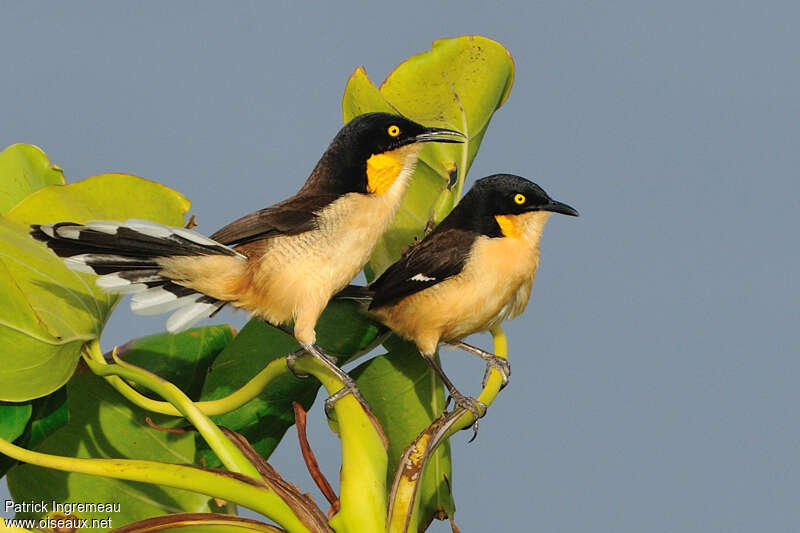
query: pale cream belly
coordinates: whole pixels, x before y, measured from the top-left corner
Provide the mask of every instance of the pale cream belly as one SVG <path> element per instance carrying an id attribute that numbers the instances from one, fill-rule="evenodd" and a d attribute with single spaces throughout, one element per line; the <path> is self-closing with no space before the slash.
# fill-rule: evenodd
<path id="1" fill-rule="evenodd" d="M 468 276 L 452 278 L 433 287 L 405 298 L 393 306 L 376 310 L 375 315 L 386 325 L 403 337 L 416 341 L 420 349 L 427 353 L 432 353 L 440 342 L 454 341 L 476 332 L 489 329 L 498 323 L 515 315 L 514 311 L 521 311 L 527 301 L 531 284 L 500 284 L 482 283 L 479 290 L 465 290 L 466 286 L 477 287 L 471 283 L 467 286 Z M 518 300 L 521 305 L 511 306 L 505 304 L 512 300 Z M 514 295 L 522 290 L 521 298 Z"/>
<path id="2" fill-rule="evenodd" d="M 294 322 L 295 336 L 302 342 L 314 343 L 314 327 L 331 296 L 347 285 L 358 273 L 367 261 L 375 244 L 391 221 L 405 191 L 407 177 L 403 176 L 389 191 L 381 195 L 370 195 L 351 193 L 340 198 L 319 214 L 319 228 L 299 235 L 275 237 L 264 242 L 263 248 L 255 255 L 261 259 L 248 261 L 247 282 L 232 302 L 235 306 L 250 310 L 254 315 L 276 324 Z"/>
<path id="3" fill-rule="evenodd" d="M 417 343 L 419 349 L 425 353 L 433 353 L 438 343 L 458 340 L 473 333 L 490 329 L 504 320 L 518 315 L 523 311 L 528 301 L 538 262 L 538 249 L 510 246 L 507 239 L 485 239 L 476 244 L 471 252 L 481 260 L 468 261 L 468 267 L 458 275 L 401 300 L 394 305 L 374 310 L 375 316 L 398 334 Z"/>
<path id="4" fill-rule="evenodd" d="M 248 287 L 237 299 L 234 305 L 251 310 L 257 315 L 274 323 L 284 323 L 296 320 L 306 310 L 323 309 L 332 294 L 342 288 L 357 275 L 368 258 L 374 242 L 369 236 L 361 240 L 356 240 L 344 235 L 315 230 L 300 236 L 275 238 L 270 241 L 270 245 L 258 262 L 252 265 Z"/>

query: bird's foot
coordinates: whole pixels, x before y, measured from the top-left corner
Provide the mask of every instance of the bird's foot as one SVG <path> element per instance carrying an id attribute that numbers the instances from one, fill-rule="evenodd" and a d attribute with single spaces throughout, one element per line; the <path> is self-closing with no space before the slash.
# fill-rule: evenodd
<path id="1" fill-rule="evenodd" d="M 348 375 L 343 373 L 343 376 L 339 376 L 339 377 L 345 385 L 336 392 L 328 397 L 324 402 L 324 405 L 326 416 L 331 419 L 336 402 L 349 394 L 352 394 L 359 403 L 367 409 L 369 409 L 369 407 L 359 390 L 357 385 L 353 379 Z"/>
<path id="2" fill-rule="evenodd" d="M 486 362 L 486 367 L 482 383 L 482 387 L 485 387 L 488 381 L 492 369 L 497 370 L 501 375 L 502 379 L 501 390 L 508 384 L 511 373 L 510 364 L 507 359 L 494 355 L 484 358 Z"/>
<path id="3" fill-rule="evenodd" d="M 449 343 L 453 346 L 460 348 L 481 358 L 486 362 L 486 368 L 481 386 L 485 387 L 492 369 L 496 369 L 501 373 L 502 379 L 501 389 L 505 387 L 508 383 L 511 372 L 510 364 L 507 359 L 495 355 L 489 352 L 461 341 Z"/>
<path id="4" fill-rule="evenodd" d="M 301 349 L 286 355 L 286 362 L 287 366 L 294 376 L 298 378 L 308 378 L 309 374 L 297 371 L 295 368 L 296 362 L 298 358 L 306 353 L 305 349 L 301 348 Z"/>
<path id="5" fill-rule="evenodd" d="M 461 408 L 468 411 L 474 415 L 474 422 L 472 425 L 473 435 L 468 442 L 472 442 L 477 437 L 478 431 L 478 420 L 485 415 L 487 408 L 485 404 L 471 397 L 466 396 L 454 389 L 450 391 L 450 397 L 448 400 L 452 399 L 455 409 Z"/>
<path id="6" fill-rule="evenodd" d="M 369 405 L 363 397 L 354 380 L 346 373 L 338 367 L 336 358 L 325 353 L 317 346 L 313 344 L 303 345 L 303 350 L 309 353 L 334 373 L 343 384 L 343 388 L 327 398 L 324 403 L 325 413 L 330 419 L 335 403 L 348 394 L 352 394 L 355 398 L 365 409 L 369 410 Z"/>

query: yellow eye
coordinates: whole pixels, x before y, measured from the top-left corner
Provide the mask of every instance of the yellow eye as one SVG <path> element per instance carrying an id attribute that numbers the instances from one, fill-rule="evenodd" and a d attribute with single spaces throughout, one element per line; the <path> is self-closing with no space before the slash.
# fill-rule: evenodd
<path id="1" fill-rule="evenodd" d="M 515 203 L 520 205 L 525 203 L 526 199 L 526 197 L 522 194 L 519 193 L 515 195 L 514 199 Z"/>
<path id="2" fill-rule="evenodd" d="M 400 128 L 396 125 L 392 125 L 388 127 L 387 132 L 389 136 L 393 137 L 397 137 L 400 133 Z"/>

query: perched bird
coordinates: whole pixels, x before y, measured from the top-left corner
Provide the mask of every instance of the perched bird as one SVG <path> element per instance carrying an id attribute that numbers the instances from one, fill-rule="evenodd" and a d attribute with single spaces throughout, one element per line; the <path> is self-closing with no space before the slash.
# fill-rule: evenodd
<path id="1" fill-rule="evenodd" d="M 528 302 L 539 260 L 539 245 L 545 223 L 552 212 L 578 217 L 578 212 L 566 204 L 553 200 L 537 185 L 522 177 L 505 174 L 497 174 L 478 180 L 448 216 L 425 238 L 408 249 L 405 254 L 367 287 L 349 286 L 336 297 L 369 301 L 368 314 L 401 336 L 416 343 L 417 348 L 445 384 L 456 405 L 477 413 L 475 401 L 462 395 L 443 372 L 434 355 L 440 342 L 454 345 L 480 356 L 487 362 L 487 372 L 492 366 L 502 372 L 505 385 L 510 371 L 506 360 L 462 342 L 462 338 L 476 332 L 488 330 L 522 313 Z"/>
<path id="2" fill-rule="evenodd" d="M 375 244 L 392 220 L 404 196 L 424 142 L 463 142 L 464 135 L 454 130 L 425 127 L 402 116 L 372 112 L 355 118 L 339 131 L 300 190 L 290 198 L 236 220 L 207 238 L 185 228 L 172 228 L 145 221 L 72 223 L 66 222 L 33 226 L 32 236 L 45 242 L 75 270 L 99 274 L 96 284 L 111 293 L 135 293 L 130 306 L 139 314 L 155 314 L 178 309 L 167 321 L 167 330 L 177 333 L 228 304 L 250 311 L 252 315 L 278 327 L 293 324 L 293 334 L 304 350 L 312 354 L 339 375 L 352 393 L 356 391 L 354 383 L 316 346 L 315 324 L 332 295 L 347 285 L 365 265 Z"/>

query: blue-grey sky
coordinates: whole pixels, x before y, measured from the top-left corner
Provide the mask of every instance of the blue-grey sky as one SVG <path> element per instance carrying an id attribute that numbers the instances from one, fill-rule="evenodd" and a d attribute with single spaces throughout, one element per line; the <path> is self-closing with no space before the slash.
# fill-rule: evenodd
<path id="1" fill-rule="evenodd" d="M 800 37 L 800 8 L 796 2 L 420 2 L 408 0 L 388 4 L 240 2 L 236 3 L 4 2 L 0 11 L 0 146 L 24 141 L 41 146 L 72 180 L 108 171 L 124 171 L 157 180 L 188 195 L 204 233 L 295 192 L 341 124 L 340 98 L 348 75 L 361 64 L 376 83 L 408 56 L 428 49 L 434 39 L 476 32 L 501 41 L 515 57 L 516 81 L 508 102 L 495 116 L 467 181 L 500 171 L 522 174 L 581 211 L 581 218 L 553 217 L 544 235 L 541 265 L 527 313 L 509 325 L 513 376 L 470 445 L 464 432 L 453 439 L 456 520 L 463 531 L 639 532 L 790 531 L 799 530 L 800 435 L 794 414 L 798 402 L 800 291 L 793 277 L 800 258 L 797 235 L 800 185 Z M 164 317 L 133 318 L 123 303 L 103 335 L 104 347 L 163 329 Z M 336 479 L 338 445 L 323 423 L 317 406 L 311 436 L 329 478 Z M 444 366 L 465 390 L 476 390 L 482 367 L 459 352 L 444 352 Z M 272 460 L 286 477 L 309 490 L 313 487 L 290 442 Z M 221 316 L 238 327 L 244 315 Z M 430 531 L 450 531 L 443 523 Z"/>

